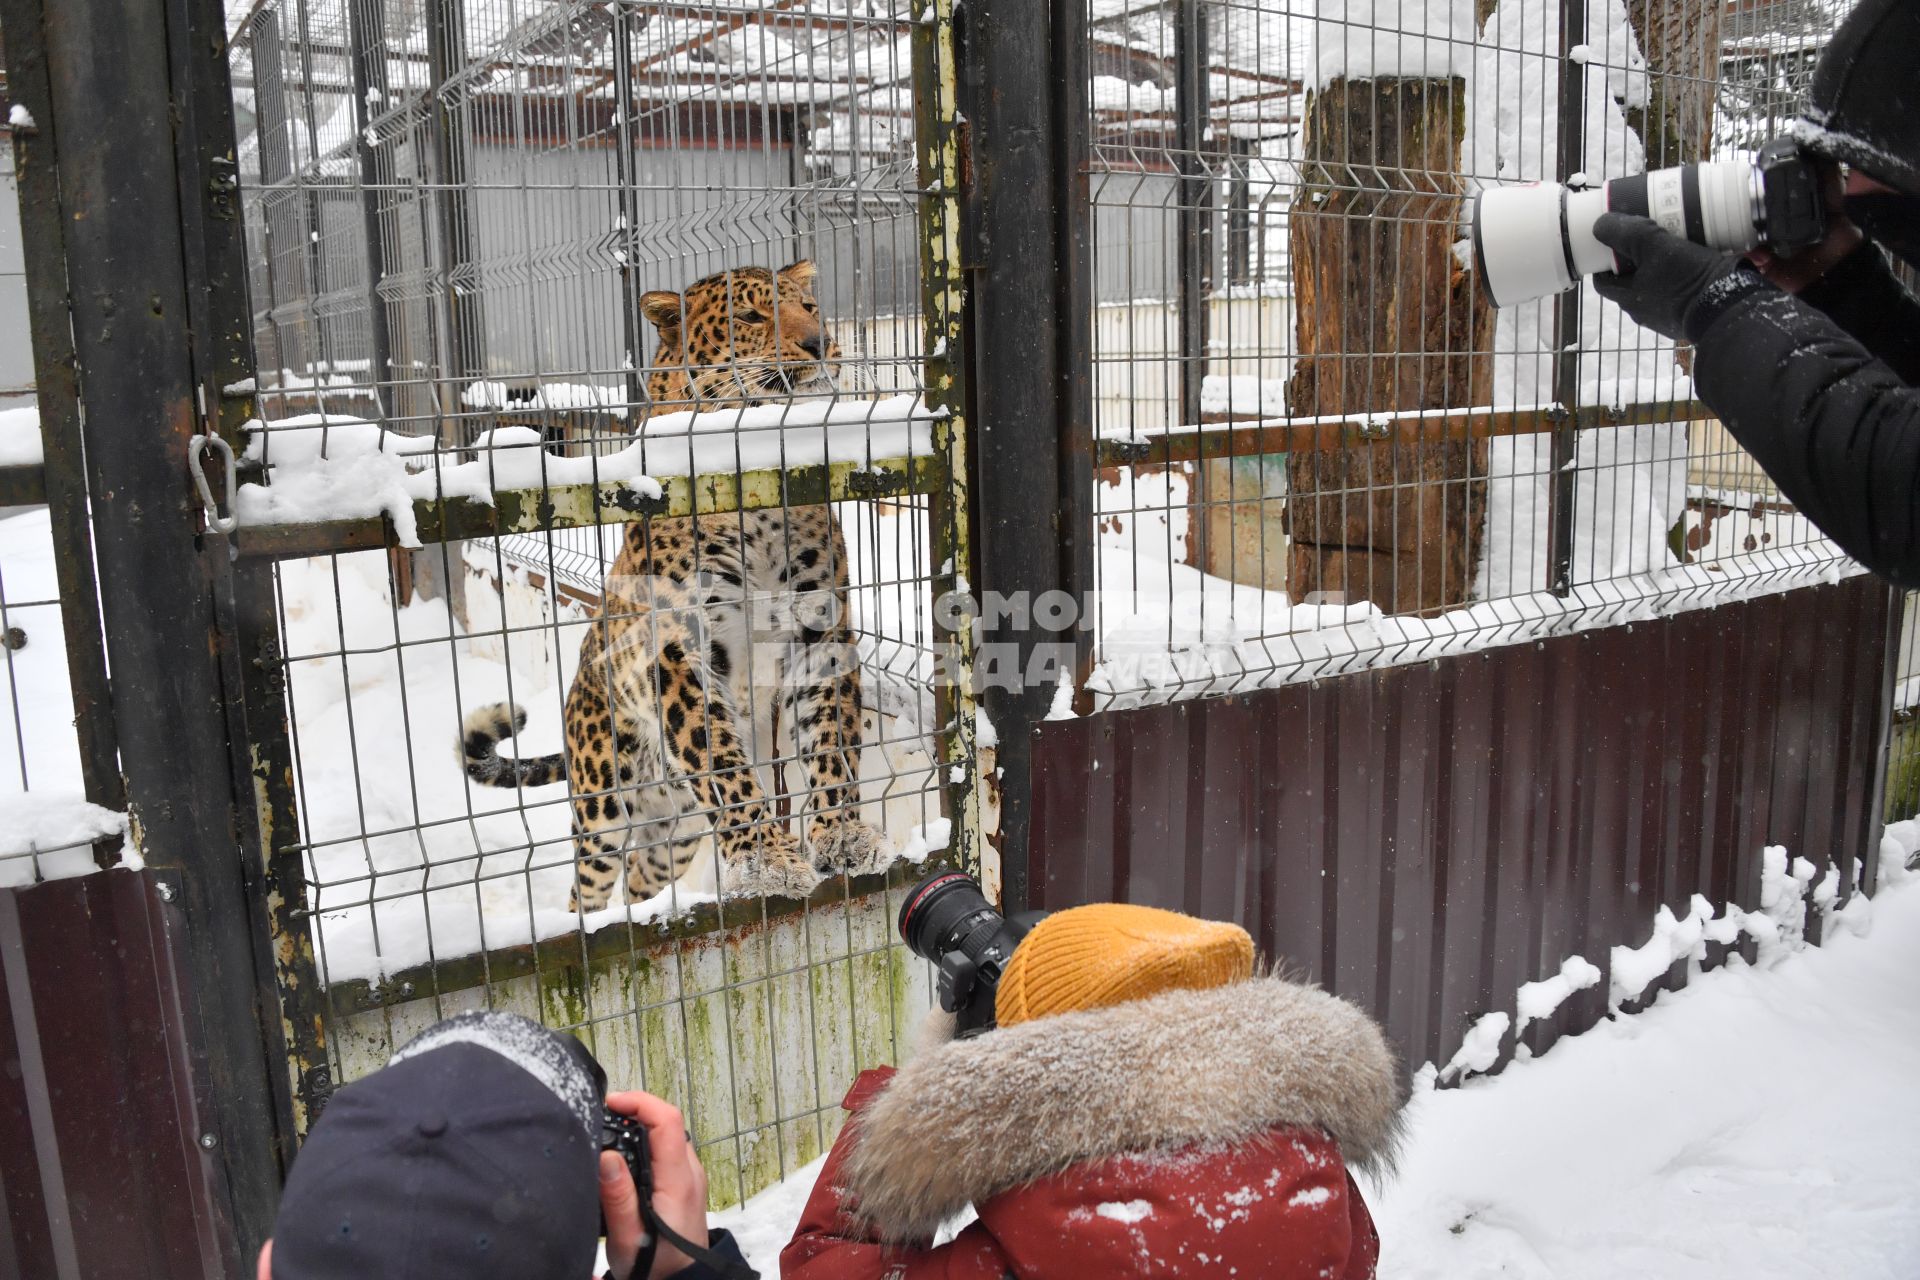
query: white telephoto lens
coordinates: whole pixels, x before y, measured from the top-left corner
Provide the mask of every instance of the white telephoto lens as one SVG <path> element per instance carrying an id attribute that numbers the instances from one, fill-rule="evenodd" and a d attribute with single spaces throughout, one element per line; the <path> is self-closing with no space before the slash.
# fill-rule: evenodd
<path id="1" fill-rule="evenodd" d="M 1586 275 L 1616 268 L 1612 252 L 1592 235 L 1595 221 L 1608 210 L 1650 218 L 1668 231 L 1700 244 L 1730 252 L 1746 251 L 1760 243 L 1754 169 L 1749 162 L 1733 161 L 1674 167 L 1610 181 L 1597 189 L 1573 190 L 1553 183 L 1487 190 L 1475 198 L 1472 226 L 1475 260 L 1482 280 L 1494 305 L 1504 307 L 1565 291 Z"/>
<path id="2" fill-rule="evenodd" d="M 1476 196 L 1472 223 L 1475 257 L 1482 280 L 1495 306 L 1505 307 L 1563 292 L 1590 272 L 1612 268 L 1611 253 L 1591 237 L 1592 222 L 1605 210 L 1605 193 L 1600 190 L 1571 190 L 1559 184 L 1546 184 L 1490 189 Z"/>
<path id="3" fill-rule="evenodd" d="M 1705 162 L 1697 166 L 1702 228 L 1706 245 L 1729 252 L 1745 252 L 1761 243 L 1759 227 L 1761 210 L 1757 206 L 1756 180 L 1757 170 L 1750 162 Z"/>

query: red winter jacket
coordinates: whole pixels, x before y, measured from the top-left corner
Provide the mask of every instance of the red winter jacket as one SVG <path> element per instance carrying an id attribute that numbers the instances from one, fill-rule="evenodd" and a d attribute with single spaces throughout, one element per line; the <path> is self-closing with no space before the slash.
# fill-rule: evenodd
<path id="1" fill-rule="evenodd" d="M 781 1262 L 783 1280 L 1075 1280 L 1138 1277 L 1270 1277 L 1281 1280 L 1367 1280 L 1374 1275 L 1379 1240 L 1348 1167 L 1389 1159 L 1405 1094 L 1403 1078 L 1377 1027 L 1355 1008 L 1311 988 L 1265 977 L 1214 991 L 1172 993 L 1092 1012 L 1047 1018 L 940 1046 L 901 1069 L 863 1073 L 845 1101 L 854 1116 L 831 1152 Z M 936 1230 L 972 1206 L 979 1216 L 949 1243 L 931 1246 Z"/>

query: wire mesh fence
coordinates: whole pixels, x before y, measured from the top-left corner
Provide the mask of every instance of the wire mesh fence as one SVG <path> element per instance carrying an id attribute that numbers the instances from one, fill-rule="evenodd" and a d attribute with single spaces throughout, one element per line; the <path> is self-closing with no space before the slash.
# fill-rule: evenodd
<path id="1" fill-rule="evenodd" d="M 277 559 L 270 627 L 280 638 L 303 907 L 328 1025 L 326 1074 L 334 1084 L 366 1072 L 426 1021 L 475 1005 L 510 1006 L 587 1037 L 616 1079 L 685 1104 L 719 1203 L 738 1199 L 825 1150 L 854 1070 L 890 1059 L 929 992 L 892 930 L 899 889 L 929 855 L 957 859 L 946 792 L 969 782 L 972 732 L 948 701 L 960 652 L 936 625 L 929 602 L 953 582 L 958 531 L 952 425 L 926 375 L 957 305 L 922 267 L 934 151 L 915 128 L 914 44 L 930 49 L 941 19 L 899 3 L 701 5 L 453 0 L 305 0 L 235 8 L 232 66 L 258 359 L 259 408 L 237 501 L 243 552 Z"/>
<path id="2" fill-rule="evenodd" d="M 1209 0 L 1163 5 L 1096 0 L 1087 8 L 1093 147 L 1095 427 L 1100 458 L 1099 647 L 1091 703 L 1116 706 L 1249 688 L 1457 652 L 1815 580 L 1845 563 L 1692 397 L 1691 350 L 1635 325 L 1590 288 L 1495 310 L 1478 282 L 1470 226 L 1474 193 L 1540 180 L 1582 188 L 1652 168 L 1749 157 L 1799 113 L 1813 62 L 1844 5 L 1556 0 L 1444 7 L 1356 3 L 1256 5 Z"/>

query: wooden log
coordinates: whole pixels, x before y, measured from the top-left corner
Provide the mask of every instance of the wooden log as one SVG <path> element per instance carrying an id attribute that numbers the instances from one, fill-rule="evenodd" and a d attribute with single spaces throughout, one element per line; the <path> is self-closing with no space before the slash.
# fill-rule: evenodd
<path id="1" fill-rule="evenodd" d="M 1455 251 L 1461 207 L 1457 152 L 1464 125 L 1465 85 L 1459 78 L 1385 78 L 1368 81 L 1335 80 L 1309 98 L 1301 190 L 1290 217 L 1299 358 L 1287 391 L 1294 414 L 1371 414 L 1487 403 L 1490 397 L 1492 313 Z M 1486 455 L 1485 440 L 1366 444 L 1338 452 L 1290 455 L 1287 530 L 1300 551 L 1289 555 L 1289 592 L 1297 598 L 1340 591 L 1397 611 L 1430 612 L 1468 600 L 1484 522 Z"/>

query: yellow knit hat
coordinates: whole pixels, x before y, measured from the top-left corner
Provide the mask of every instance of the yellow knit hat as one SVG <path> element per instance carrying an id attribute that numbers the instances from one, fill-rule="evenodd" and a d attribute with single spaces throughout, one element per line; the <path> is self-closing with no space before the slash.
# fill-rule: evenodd
<path id="1" fill-rule="evenodd" d="M 995 1006 L 997 1024 L 1004 1027 L 1048 1015 L 1099 1008 L 1179 989 L 1208 989 L 1244 980 L 1251 975 L 1254 953 L 1252 938 L 1241 927 L 1150 907 L 1107 903 L 1071 908 L 1047 916 L 1017 946 L 998 984 Z"/>

